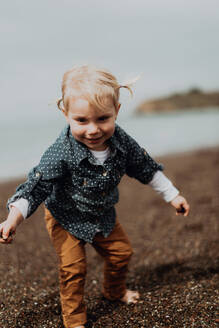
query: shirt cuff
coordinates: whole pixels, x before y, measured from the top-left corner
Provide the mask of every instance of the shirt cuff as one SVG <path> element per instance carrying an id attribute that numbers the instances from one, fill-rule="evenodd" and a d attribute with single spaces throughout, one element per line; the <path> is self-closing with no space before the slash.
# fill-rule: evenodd
<path id="1" fill-rule="evenodd" d="M 172 182 L 165 176 L 163 172 L 159 171 L 157 171 L 154 175 L 152 180 L 149 183 L 149 184 L 158 194 L 162 194 L 161 195 L 166 202 L 170 202 L 171 201 L 179 194 L 179 190 L 173 186 Z"/>
<path id="2" fill-rule="evenodd" d="M 16 207 L 21 213 L 25 220 L 27 216 L 29 203 L 28 200 L 24 199 L 25 198 L 21 198 L 19 199 L 14 202 L 10 203 L 9 208 L 10 210 L 12 206 L 13 207 Z"/>

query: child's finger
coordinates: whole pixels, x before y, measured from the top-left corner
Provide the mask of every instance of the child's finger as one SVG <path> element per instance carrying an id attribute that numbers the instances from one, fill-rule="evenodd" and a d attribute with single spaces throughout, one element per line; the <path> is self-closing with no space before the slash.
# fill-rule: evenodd
<path id="1" fill-rule="evenodd" d="M 10 236 L 9 237 L 5 239 L 6 238 L 0 238 L 0 243 L 7 244 L 9 244 L 13 242 L 13 238 L 14 237 Z"/>
<path id="2" fill-rule="evenodd" d="M 185 209 L 184 216 L 188 216 L 190 208 L 190 207 L 187 203 L 183 205 L 184 209 Z"/>
<path id="3" fill-rule="evenodd" d="M 2 226 L 0 226 L 0 239 L 1 241 L 4 240 L 3 235 L 3 231 L 4 227 Z"/>
<path id="4" fill-rule="evenodd" d="M 7 231 L 7 229 L 4 230 L 4 229 L 5 228 L 1 229 L 0 234 L 0 238 L 5 241 L 7 240 L 15 234 L 15 231 Z"/>
<path id="5" fill-rule="evenodd" d="M 11 244 L 13 242 L 13 238 L 11 237 L 6 238 L 8 239 L 0 239 L 0 243 L 5 244 Z"/>
<path id="6" fill-rule="evenodd" d="M 182 214 L 184 214 L 186 211 L 184 206 L 183 205 L 179 205 L 181 206 L 176 209 L 176 213 L 177 215 Z"/>
<path id="7" fill-rule="evenodd" d="M 178 209 L 177 207 L 176 214 L 177 215 L 182 214 L 184 216 L 188 216 L 189 212 L 189 207 L 188 203 L 183 203 L 183 205 L 182 203 Z"/>

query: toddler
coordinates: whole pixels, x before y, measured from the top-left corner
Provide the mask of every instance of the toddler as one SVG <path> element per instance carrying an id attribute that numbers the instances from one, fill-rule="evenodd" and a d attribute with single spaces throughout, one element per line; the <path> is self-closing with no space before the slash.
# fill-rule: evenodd
<path id="1" fill-rule="evenodd" d="M 102 293 L 108 300 L 120 300 L 126 303 L 136 303 L 139 297 L 139 292 L 126 289 L 126 278 L 129 262 L 133 252 L 129 240 L 117 218 L 114 206 L 119 199 L 117 186 L 124 174 L 137 179 L 144 184 L 148 184 L 156 191 L 179 212 L 186 216 L 189 212 L 189 206 L 185 198 L 179 195 L 179 192 L 162 172 L 162 166 L 155 162 L 143 148 L 120 127 L 115 123 L 120 108 L 119 95 L 121 88 L 126 88 L 132 93 L 130 84 L 120 85 L 117 80 L 110 72 L 87 65 L 79 67 L 75 67 L 64 74 L 62 85 L 62 98 L 56 103 L 66 118 L 67 125 L 56 140 L 43 155 L 38 165 L 30 171 L 27 181 L 19 186 L 14 194 L 8 201 L 9 214 L 7 220 L 0 224 L 0 243 L 11 243 L 18 225 L 32 214 L 42 202 L 45 202 L 45 217 L 47 229 L 59 259 L 60 296 L 61 300 L 63 321 L 66 328 L 84 328 L 86 323 L 86 308 L 83 300 L 86 269 L 85 244 L 89 242 L 104 259 L 104 279 Z"/>

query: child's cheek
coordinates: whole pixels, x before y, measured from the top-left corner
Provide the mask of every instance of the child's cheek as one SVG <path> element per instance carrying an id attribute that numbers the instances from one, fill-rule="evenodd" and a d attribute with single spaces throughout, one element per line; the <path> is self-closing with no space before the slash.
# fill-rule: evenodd
<path id="1" fill-rule="evenodd" d="M 83 128 L 81 127 L 76 123 L 77 124 L 73 123 L 71 126 L 71 131 L 75 134 L 79 135 L 83 133 Z"/>
<path id="2" fill-rule="evenodd" d="M 112 136 L 115 130 L 115 122 L 112 122 L 109 128 L 109 131 Z"/>

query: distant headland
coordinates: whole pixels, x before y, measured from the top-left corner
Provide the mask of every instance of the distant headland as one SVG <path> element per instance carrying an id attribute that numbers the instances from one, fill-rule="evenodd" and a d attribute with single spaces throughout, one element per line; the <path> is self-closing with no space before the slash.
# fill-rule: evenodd
<path id="1" fill-rule="evenodd" d="M 219 107 L 219 91 L 205 92 L 198 88 L 193 88 L 188 91 L 180 93 L 175 93 L 166 97 L 158 98 L 145 101 L 136 108 L 136 112 L 139 114 L 146 113 L 162 112 L 166 112 L 178 110 L 194 109 L 212 107 Z"/>

